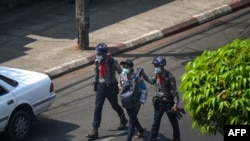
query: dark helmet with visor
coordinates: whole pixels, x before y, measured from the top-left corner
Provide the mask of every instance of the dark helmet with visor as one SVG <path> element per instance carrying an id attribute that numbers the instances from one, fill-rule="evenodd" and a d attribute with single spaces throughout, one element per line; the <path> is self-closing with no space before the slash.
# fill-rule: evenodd
<path id="1" fill-rule="evenodd" d="M 166 59 L 162 56 L 158 56 L 154 58 L 152 62 L 152 64 L 156 65 L 163 66 L 167 64 L 166 61 Z"/>
<path id="2" fill-rule="evenodd" d="M 108 46 L 106 44 L 102 43 L 101 43 L 97 45 L 95 49 L 96 53 L 98 53 L 107 54 L 108 52 Z"/>

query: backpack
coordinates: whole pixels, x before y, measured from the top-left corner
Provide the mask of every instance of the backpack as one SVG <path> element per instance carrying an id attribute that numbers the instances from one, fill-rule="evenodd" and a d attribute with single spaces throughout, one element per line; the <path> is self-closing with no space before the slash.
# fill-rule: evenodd
<path id="1" fill-rule="evenodd" d="M 134 76 L 131 80 L 127 80 L 122 84 L 123 88 L 121 94 L 121 102 L 123 107 L 126 108 L 133 108 L 140 100 L 141 95 L 141 91 L 138 84 L 139 75 L 142 69 L 143 68 L 138 68 L 137 71 Z"/>

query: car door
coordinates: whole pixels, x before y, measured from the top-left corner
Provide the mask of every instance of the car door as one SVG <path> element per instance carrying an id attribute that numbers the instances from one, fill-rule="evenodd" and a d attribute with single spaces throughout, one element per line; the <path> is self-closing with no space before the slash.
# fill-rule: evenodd
<path id="1" fill-rule="evenodd" d="M 0 131 L 4 129 L 7 125 L 9 117 L 11 113 L 15 107 L 16 103 L 15 97 L 4 87 L 0 84 Z"/>

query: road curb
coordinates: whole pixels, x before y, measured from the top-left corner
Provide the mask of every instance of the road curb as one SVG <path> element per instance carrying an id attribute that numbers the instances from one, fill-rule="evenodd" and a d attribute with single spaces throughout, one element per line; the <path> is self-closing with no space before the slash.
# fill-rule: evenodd
<path id="1" fill-rule="evenodd" d="M 154 30 L 139 37 L 135 38 L 131 40 L 120 43 L 114 45 L 110 45 L 110 52 L 113 54 L 117 54 L 123 52 L 127 50 L 130 50 L 135 48 L 146 44 L 153 41 L 161 39 L 165 37 L 173 35 L 199 25 L 215 19 L 230 13 L 246 7 L 250 5 L 250 0 L 236 0 L 236 1 L 232 3 L 227 5 L 223 5 L 207 11 L 199 14 L 194 15 L 189 19 L 187 20 L 172 26 L 159 30 Z M 48 74 L 51 77 L 56 77 L 70 71 L 75 70 L 81 67 L 88 66 L 88 65 L 93 63 L 95 58 L 95 54 L 93 53 L 94 54 L 87 58 L 81 58 L 61 65 L 44 71 L 44 73 Z"/>

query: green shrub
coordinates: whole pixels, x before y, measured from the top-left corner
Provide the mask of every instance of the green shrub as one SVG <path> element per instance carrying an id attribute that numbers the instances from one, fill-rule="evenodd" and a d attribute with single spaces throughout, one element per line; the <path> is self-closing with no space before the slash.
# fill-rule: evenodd
<path id="1" fill-rule="evenodd" d="M 235 125 L 241 124 L 243 125 L 250 124 L 250 39 L 243 40 L 237 39 L 232 42 L 222 47 L 215 51 L 204 51 L 201 56 L 197 57 L 194 61 L 188 63 L 185 68 L 185 73 L 181 77 L 180 89 L 183 94 L 183 101 L 185 101 L 185 106 L 192 119 L 192 127 L 200 129 L 201 133 L 205 133 L 214 134 L 219 133 L 223 134 L 223 125 Z"/>

